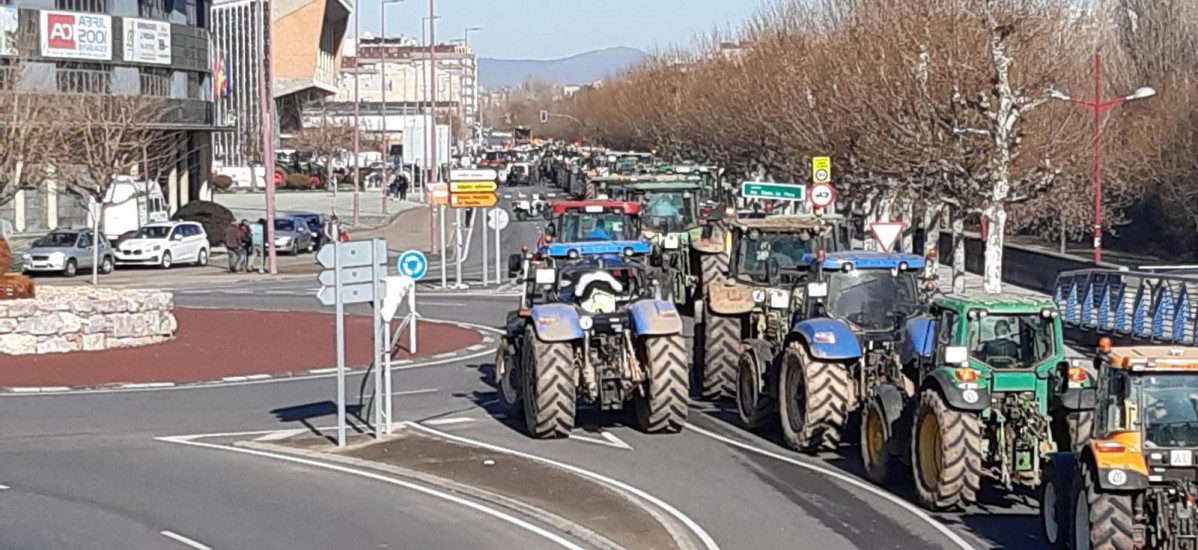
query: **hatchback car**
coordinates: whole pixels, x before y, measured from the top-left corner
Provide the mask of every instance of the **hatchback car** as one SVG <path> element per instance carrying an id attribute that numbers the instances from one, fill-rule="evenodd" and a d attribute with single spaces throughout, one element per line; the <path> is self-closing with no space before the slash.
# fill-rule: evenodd
<path id="1" fill-rule="evenodd" d="M 311 231 L 307 224 L 301 219 L 289 217 L 275 219 L 274 228 L 274 245 L 276 250 L 294 255 L 298 255 L 301 251 L 310 253 L 315 247 L 315 241 L 312 237 Z"/>
<path id="2" fill-rule="evenodd" d="M 194 222 L 164 222 L 145 225 L 132 236 L 119 244 L 114 252 L 117 265 L 138 265 L 159 266 L 168 270 L 177 263 L 190 263 L 201 266 L 208 264 L 209 254 L 209 241 L 202 226 Z"/>
<path id="3" fill-rule="evenodd" d="M 324 219 L 322 215 L 318 213 L 308 212 L 291 212 L 286 214 L 291 218 L 303 221 L 310 231 L 315 244 L 314 248 L 319 248 L 321 245 L 321 237 L 323 233 L 324 223 Z"/>
<path id="4" fill-rule="evenodd" d="M 28 274 L 57 272 L 67 277 L 74 277 L 80 269 L 91 270 L 96 252 L 93 248 L 92 232 L 88 230 L 55 230 L 34 242 L 33 246 L 22 257 L 22 272 Z M 113 251 L 105 240 L 101 239 L 99 243 L 99 272 L 103 274 L 112 273 L 114 266 Z"/>

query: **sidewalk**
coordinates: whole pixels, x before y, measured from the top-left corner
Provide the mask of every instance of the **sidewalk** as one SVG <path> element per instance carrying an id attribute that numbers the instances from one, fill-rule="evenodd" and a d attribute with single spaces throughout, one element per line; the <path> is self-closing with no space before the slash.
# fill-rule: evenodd
<path id="1" fill-rule="evenodd" d="M 229 382 L 317 374 L 335 364 L 334 317 L 330 314 L 310 312 L 273 312 L 246 310 L 175 309 L 179 327 L 174 341 L 137 348 L 17 357 L 0 355 L 0 388 L 35 387 L 89 388 L 151 383 L 181 384 L 214 381 Z M 479 331 L 454 324 L 422 321 L 418 325 L 417 355 L 408 354 L 405 336 L 393 356 L 394 360 L 407 362 L 435 356 L 441 358 L 476 353 L 486 348 L 485 336 Z M 363 367 L 371 362 L 371 319 L 367 316 L 346 316 L 346 362 L 349 367 Z"/>

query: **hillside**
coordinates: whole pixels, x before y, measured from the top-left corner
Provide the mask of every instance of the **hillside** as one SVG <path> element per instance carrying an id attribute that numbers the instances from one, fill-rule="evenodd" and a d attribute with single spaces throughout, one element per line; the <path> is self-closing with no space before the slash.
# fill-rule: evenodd
<path id="1" fill-rule="evenodd" d="M 565 58 L 549 60 L 513 60 L 486 58 L 479 58 L 479 85 L 490 89 L 518 85 L 529 76 L 538 77 L 560 84 L 587 84 L 601 77 L 615 75 L 620 71 L 641 61 L 647 54 L 635 48 L 617 47 L 592 51 Z"/>

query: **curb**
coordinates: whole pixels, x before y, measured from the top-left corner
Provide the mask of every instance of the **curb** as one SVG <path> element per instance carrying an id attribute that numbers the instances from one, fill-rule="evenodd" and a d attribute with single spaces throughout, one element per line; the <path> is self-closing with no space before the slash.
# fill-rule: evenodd
<path id="1" fill-rule="evenodd" d="M 229 376 L 211 380 L 176 382 L 119 382 L 90 386 L 0 386 L 0 397 L 54 394 L 86 393 L 220 387 L 278 381 L 323 378 L 335 376 L 338 370 L 335 366 L 275 373 L 261 373 Z M 473 330 L 482 335 L 482 341 L 453 351 L 416 359 L 392 360 L 392 370 L 407 370 L 484 356 L 490 354 L 501 333 L 494 328 L 466 323 L 431 319 L 425 321 L 443 323 Z M 372 366 L 345 367 L 345 375 L 351 375 L 369 372 Z"/>

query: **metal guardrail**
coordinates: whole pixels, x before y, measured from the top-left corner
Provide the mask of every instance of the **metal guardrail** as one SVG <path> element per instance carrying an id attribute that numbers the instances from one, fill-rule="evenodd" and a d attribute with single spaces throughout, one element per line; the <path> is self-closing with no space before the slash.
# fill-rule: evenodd
<path id="1" fill-rule="evenodd" d="M 1198 345 L 1198 275 L 1172 274 L 1106 269 L 1082 269 L 1059 273 L 1052 297 L 1061 312 L 1063 322 L 1069 327 L 1140 341 L 1171 344 Z"/>

